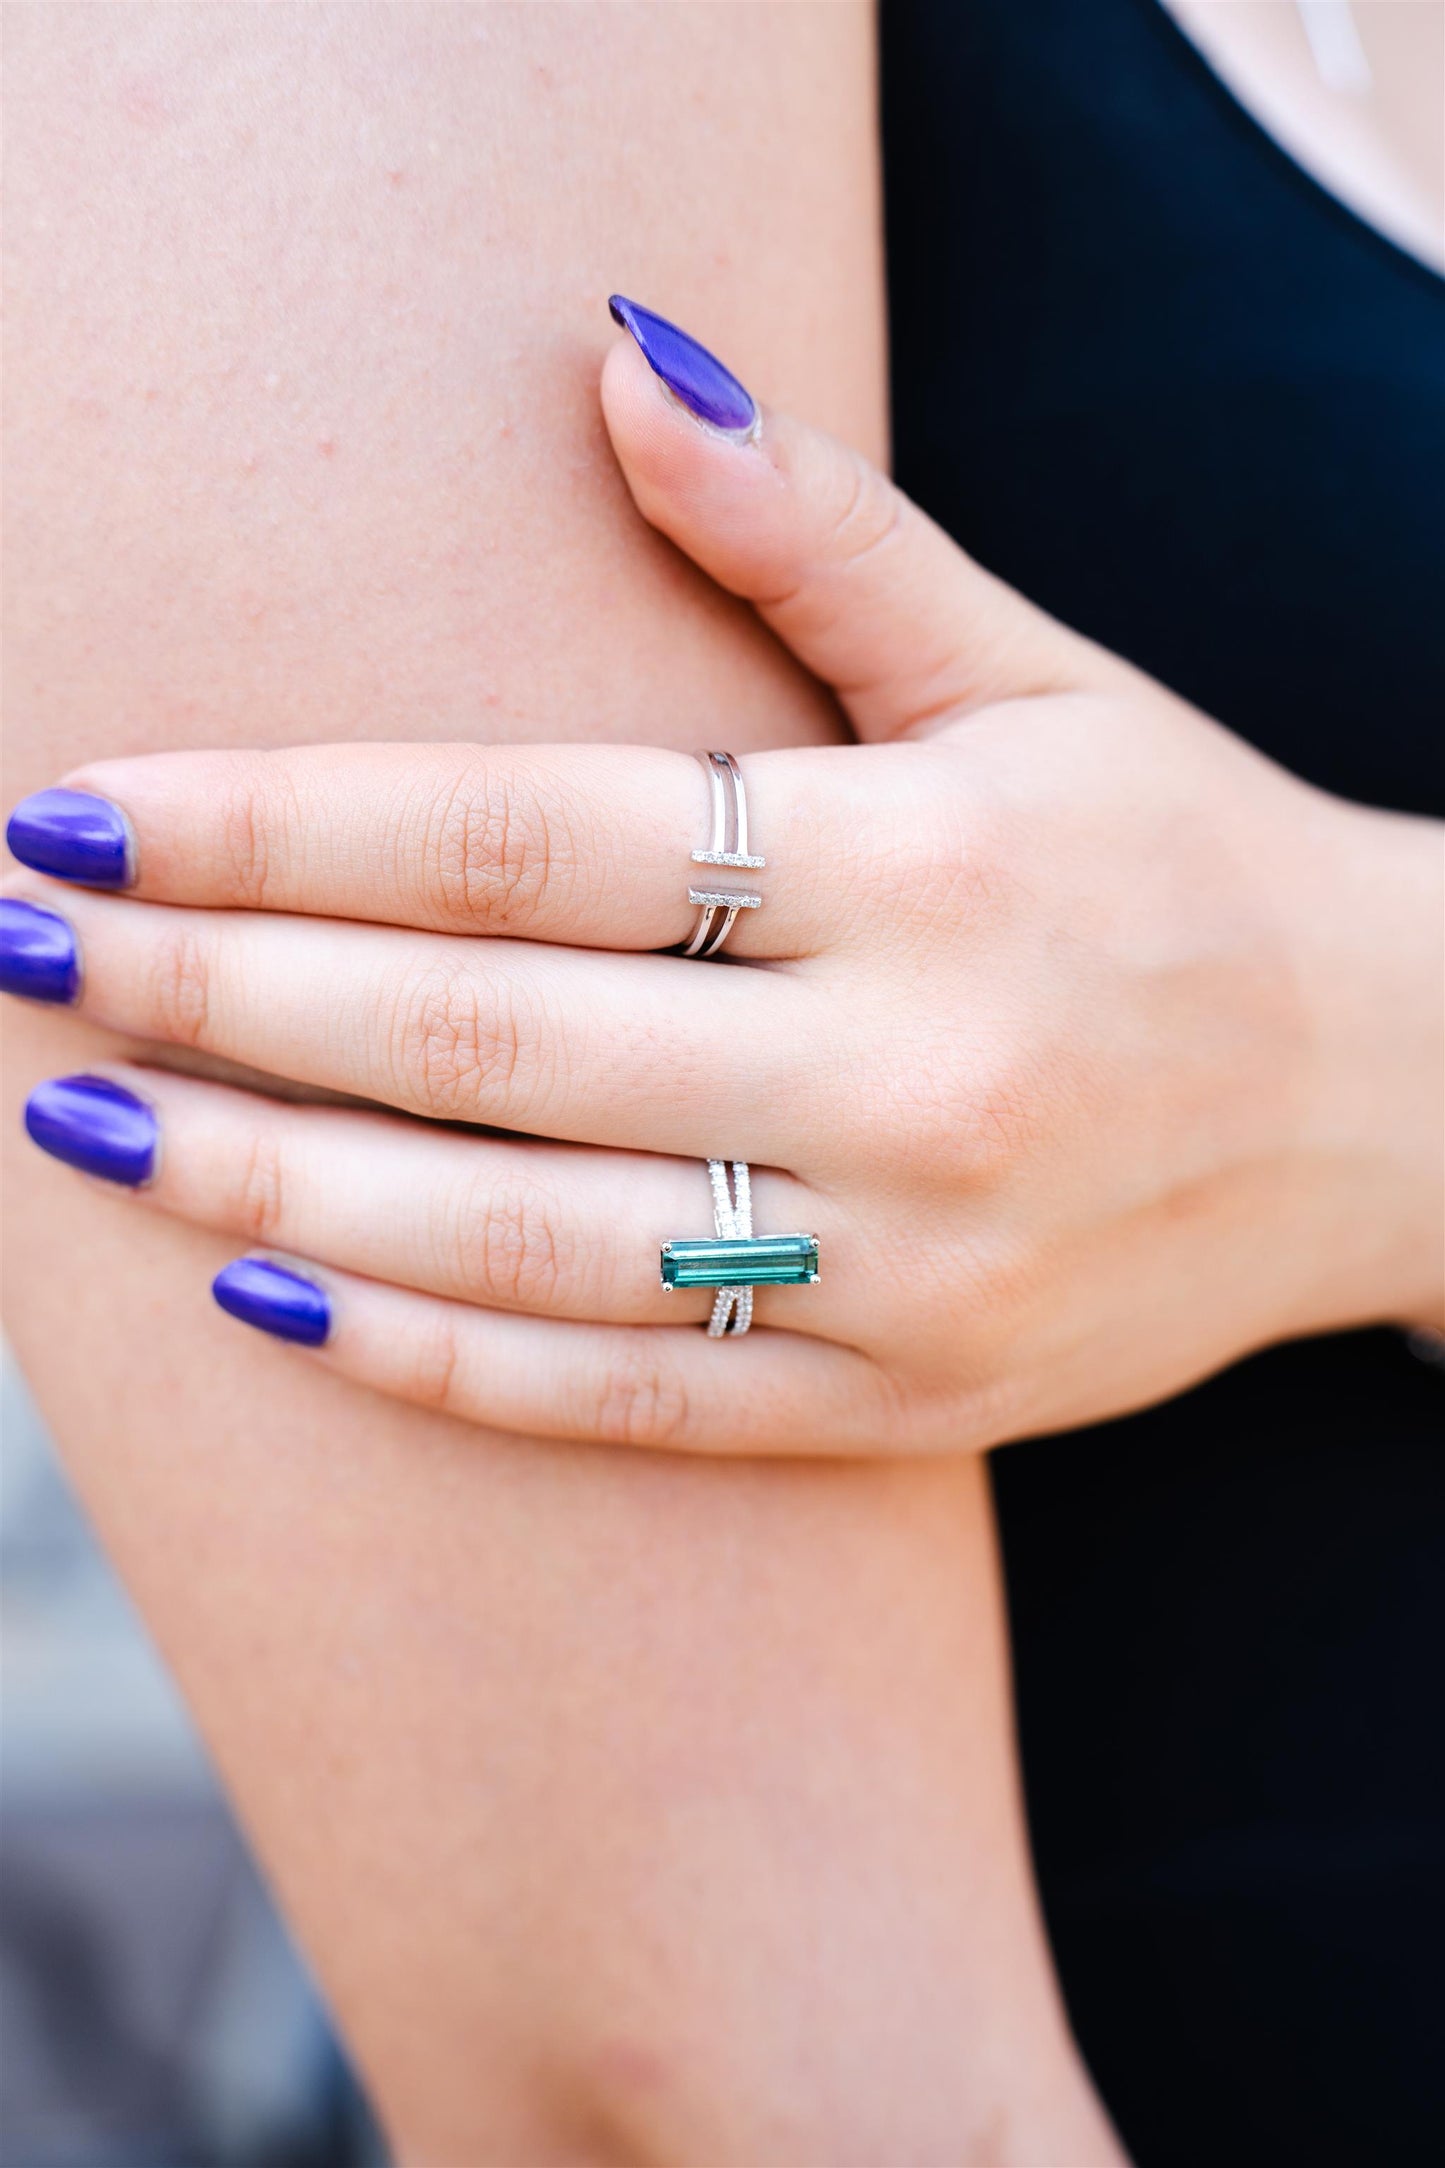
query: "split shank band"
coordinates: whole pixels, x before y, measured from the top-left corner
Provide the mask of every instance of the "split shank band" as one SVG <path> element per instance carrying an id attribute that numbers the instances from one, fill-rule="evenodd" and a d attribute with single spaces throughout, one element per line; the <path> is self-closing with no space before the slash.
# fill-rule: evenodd
<path id="1" fill-rule="evenodd" d="M 745 1161 L 733 1160 L 731 1191 L 725 1159 L 707 1161 L 713 1199 L 715 1231 L 713 1239 L 676 1239 L 663 1243 L 659 1262 L 663 1290 L 707 1286 L 718 1290 L 706 1329 L 709 1337 L 739 1337 L 751 1328 L 756 1284 L 818 1284 L 818 1237 L 808 1234 L 757 1237 L 753 1232 L 749 1167 Z M 708 847 L 691 852 L 694 865 L 742 870 L 763 870 L 767 860 L 749 852 L 746 790 L 737 762 L 729 752 L 709 751 L 698 755 L 709 781 L 711 828 Z M 700 914 L 692 934 L 680 953 L 703 961 L 719 955 L 741 911 L 761 908 L 761 894 L 732 888 L 689 886 L 689 900 Z"/>

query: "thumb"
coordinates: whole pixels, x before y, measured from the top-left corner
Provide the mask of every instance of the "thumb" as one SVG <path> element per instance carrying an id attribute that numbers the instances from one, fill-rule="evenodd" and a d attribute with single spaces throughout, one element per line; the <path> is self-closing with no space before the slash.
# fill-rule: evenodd
<path id="1" fill-rule="evenodd" d="M 604 415 L 619 462 L 640 512 L 722 586 L 748 600 L 808 669 L 835 690 L 860 737 L 889 738 L 1004 698 L 1116 684 L 1128 667 L 1062 626 L 972 561 L 884 475 L 850 447 L 786 415 L 762 412 L 745 388 L 702 346 L 664 319 L 617 295 L 611 310 L 636 343 L 619 343 L 607 357 L 601 387 Z"/>

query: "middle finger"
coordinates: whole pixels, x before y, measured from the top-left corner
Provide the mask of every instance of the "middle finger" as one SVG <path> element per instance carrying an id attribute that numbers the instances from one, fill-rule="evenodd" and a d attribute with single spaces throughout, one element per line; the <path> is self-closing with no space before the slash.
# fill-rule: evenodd
<path id="1" fill-rule="evenodd" d="M 583 951 L 501 940 L 471 940 L 335 921 L 148 905 L 34 884 L 34 899 L 70 924 L 81 958 L 80 1012 L 89 1020 L 131 1038 L 200 1050 L 265 1072 L 437 1119 L 469 1122 L 565 1140 L 700 1157 L 739 1157 L 795 1166 L 808 1077 L 818 1072 L 821 1017 L 805 1027 L 817 995 L 790 971 L 700 968 L 679 958 Z"/>

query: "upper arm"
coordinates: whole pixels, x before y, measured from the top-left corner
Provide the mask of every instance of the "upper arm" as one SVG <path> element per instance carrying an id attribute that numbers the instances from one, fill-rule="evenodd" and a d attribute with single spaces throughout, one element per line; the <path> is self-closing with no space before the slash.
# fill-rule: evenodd
<path id="1" fill-rule="evenodd" d="M 870 13 L 850 1 L 792 6 L 13 7 L 8 34 L 9 343 L 10 702 L 17 783 L 88 757 L 168 743 L 426 735 L 532 738 L 669 733 L 700 743 L 704 717 L 733 741 L 797 727 L 800 682 L 738 609 L 721 603 L 632 513 L 602 432 L 595 391 L 612 289 L 635 290 L 716 344 L 744 374 L 876 453 L 884 434 L 883 323 Z"/>
<path id="2" fill-rule="evenodd" d="M 282 1349 L 244 1344 L 205 1293 L 225 1249 L 207 1233 L 136 1213 L 24 1151 L 14 1101 L 41 1076 L 83 1066 L 98 1042 L 39 1013 L 9 1025 L 9 1329 L 93 1512 L 175 1667 L 391 2121 L 413 2157 L 451 2163 L 602 2151 L 592 2098 L 622 2099 L 670 2155 L 937 2154 L 994 2115 L 1013 2038 L 1036 2122 L 1073 2095 L 1032 1913 L 1012 1775 L 1001 1613 L 979 1466 L 836 1471 L 677 1463 L 499 1439 L 367 1398 Z M 746 379 L 879 455 L 885 428 L 870 11 L 827 0 L 790 6 L 12 7 L 8 35 L 11 302 L 7 357 L 7 785 L 15 797 L 96 756 L 169 747 L 347 739 L 607 737 L 743 747 L 833 730 L 833 711 L 744 611 L 715 593 L 638 519 L 611 464 L 594 399 L 610 289 L 631 289 L 713 343 Z"/>

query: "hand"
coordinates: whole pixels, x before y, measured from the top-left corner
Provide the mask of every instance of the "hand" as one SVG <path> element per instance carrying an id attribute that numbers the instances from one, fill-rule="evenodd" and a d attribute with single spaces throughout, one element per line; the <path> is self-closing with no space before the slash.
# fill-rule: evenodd
<path id="1" fill-rule="evenodd" d="M 709 1451 L 872 1454 L 969 1448 L 1087 1422 L 1163 1397 L 1262 1342 L 1366 1320 L 1436 1315 L 1437 985 L 1428 908 L 1441 857 L 1433 829 L 1327 800 L 987 576 L 857 456 L 780 414 L 747 438 L 699 426 L 622 345 L 604 371 L 604 410 L 640 511 L 765 620 L 839 698 L 867 745 L 749 755 L 745 766 L 764 908 L 741 914 L 724 966 L 659 953 L 691 930 L 689 850 L 704 840 L 704 778 L 683 755 L 629 748 L 330 747 L 281 754 L 173 755 L 97 764 L 69 780 L 107 803 L 41 800 L 22 808 L 11 837 L 33 866 L 132 882 L 124 895 L 11 882 L 5 984 L 62 999 L 80 977 L 79 1012 L 115 1032 L 206 1052 L 403 1113 L 280 1104 L 151 1068 L 110 1067 L 108 1087 L 42 1086 L 30 1127 L 59 1156 L 132 1185 L 147 1204 L 290 1253 L 287 1272 L 262 1271 L 248 1313 L 363 1383 L 507 1431 Z M 758 1232 L 817 1231 L 822 1284 L 758 1291 L 757 1332 L 721 1343 L 698 1331 L 711 1297 L 659 1290 L 658 1243 L 711 1230 L 704 1157 L 752 1161 Z M 726 719 L 707 718 L 698 742 L 727 744 Z"/>

